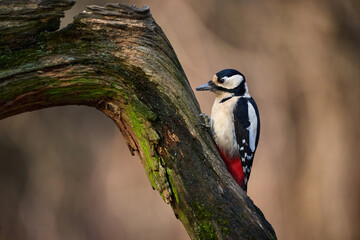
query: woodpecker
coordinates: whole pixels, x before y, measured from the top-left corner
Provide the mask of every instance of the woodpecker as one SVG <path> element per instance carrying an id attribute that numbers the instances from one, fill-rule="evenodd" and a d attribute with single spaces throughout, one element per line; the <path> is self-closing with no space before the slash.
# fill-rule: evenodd
<path id="1" fill-rule="evenodd" d="M 249 94 L 244 75 L 238 71 L 233 69 L 225 69 L 215 74 L 212 80 L 205 84 L 196 88 L 197 91 L 211 91 L 215 93 L 216 97 L 211 111 L 210 126 L 213 138 L 218 150 L 230 173 L 245 192 L 247 191 L 247 184 L 249 180 L 255 152 L 258 144 L 260 129 L 260 125 L 259 112 L 256 104 L 253 98 Z"/>

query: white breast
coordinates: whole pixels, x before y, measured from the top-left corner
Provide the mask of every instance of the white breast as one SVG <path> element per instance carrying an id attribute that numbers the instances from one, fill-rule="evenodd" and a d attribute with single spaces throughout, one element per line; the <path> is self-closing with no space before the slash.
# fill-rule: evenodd
<path id="1" fill-rule="evenodd" d="M 227 96 L 223 95 L 223 93 L 222 95 L 216 97 L 215 101 L 212 108 L 211 119 L 211 126 L 216 144 L 224 151 L 231 156 L 238 154 L 238 145 L 236 139 L 234 128 L 233 117 L 233 110 L 236 103 L 239 97 L 234 97 L 222 103 L 218 103 Z"/>

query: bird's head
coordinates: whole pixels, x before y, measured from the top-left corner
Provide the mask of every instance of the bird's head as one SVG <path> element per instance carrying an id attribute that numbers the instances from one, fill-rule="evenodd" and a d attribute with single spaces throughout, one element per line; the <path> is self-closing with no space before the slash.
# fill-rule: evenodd
<path id="1" fill-rule="evenodd" d="M 230 93 L 236 96 L 242 96 L 247 93 L 247 88 L 244 75 L 238 71 L 233 69 L 226 69 L 219 72 L 214 75 L 212 80 L 205 84 L 196 88 L 197 91 L 211 91 L 218 95 L 221 94 L 226 93 Z"/>

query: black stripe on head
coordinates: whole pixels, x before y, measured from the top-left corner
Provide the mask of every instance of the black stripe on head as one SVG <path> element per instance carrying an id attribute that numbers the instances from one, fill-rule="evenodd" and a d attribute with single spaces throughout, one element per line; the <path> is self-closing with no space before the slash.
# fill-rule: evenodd
<path id="1" fill-rule="evenodd" d="M 244 95 L 246 91 L 245 86 L 245 77 L 243 74 L 236 70 L 232 69 L 225 69 L 221 71 L 217 73 L 216 72 L 216 76 L 220 79 L 224 77 L 230 77 L 235 75 L 239 75 L 243 77 L 244 80 L 242 81 L 240 85 L 232 89 L 227 89 L 217 85 L 215 87 L 216 90 L 232 93 L 235 95 L 233 96 L 240 96 Z"/>
<path id="2" fill-rule="evenodd" d="M 240 96 L 244 95 L 246 91 L 245 86 L 245 81 L 246 80 L 242 81 L 240 85 L 235 88 L 231 89 L 224 88 L 217 85 L 214 86 L 214 87 L 216 90 L 226 92 L 235 94 L 233 95 L 236 96 Z"/>
<path id="3" fill-rule="evenodd" d="M 243 74 L 236 70 L 232 69 L 225 69 L 221 71 L 217 73 L 216 72 L 216 76 L 220 79 L 224 77 L 230 77 L 234 75 L 241 75 L 244 79 L 245 81 L 245 76 Z"/>

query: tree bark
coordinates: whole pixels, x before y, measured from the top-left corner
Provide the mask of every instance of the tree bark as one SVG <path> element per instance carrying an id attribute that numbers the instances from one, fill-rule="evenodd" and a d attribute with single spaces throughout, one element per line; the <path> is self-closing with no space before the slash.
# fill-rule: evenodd
<path id="1" fill-rule="evenodd" d="M 170 43 L 161 29 L 152 18 L 149 7 L 138 8 L 120 4 L 108 4 L 104 7 L 92 6 L 77 16 L 72 24 L 61 30 L 55 32 L 59 25 L 59 18 L 63 16 L 63 11 L 74 5 L 74 0 L 58 0 L 54 1 L 42 0 L 2 0 L 0 6 L 0 119 L 29 111 L 60 105 L 85 105 L 97 108 L 111 118 L 119 128 L 125 138 L 131 152 L 139 154 L 149 179 L 153 188 L 159 191 L 165 202 L 171 205 L 176 216 L 181 220 L 192 239 L 277 239 L 274 231 L 261 212 L 238 186 L 226 169 L 208 132 L 196 125 L 199 121 L 200 108 L 182 68 Z"/>

